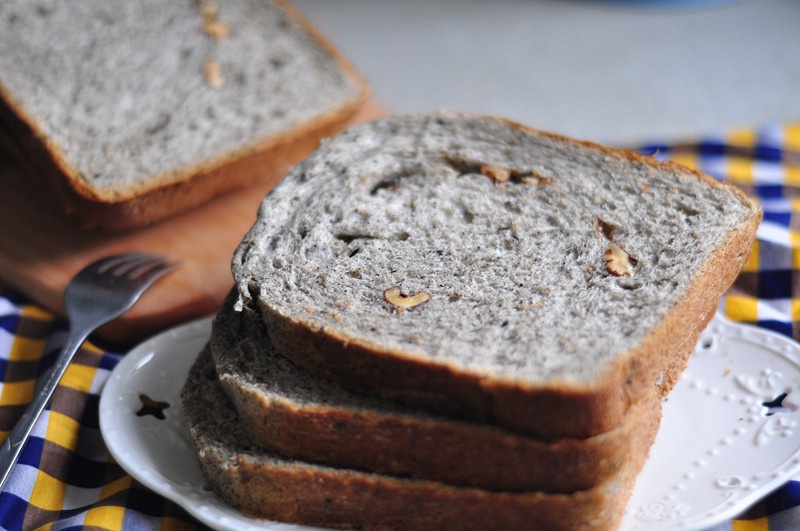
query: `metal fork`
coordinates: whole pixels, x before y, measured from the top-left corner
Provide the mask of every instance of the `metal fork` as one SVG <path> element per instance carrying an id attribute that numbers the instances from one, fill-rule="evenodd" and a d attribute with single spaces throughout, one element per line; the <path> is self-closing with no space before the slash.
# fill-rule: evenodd
<path id="1" fill-rule="evenodd" d="M 103 258 L 85 267 L 69 282 L 64 295 L 65 310 L 70 323 L 70 331 L 65 344 L 34 398 L 0 448 L 0 492 L 4 489 L 7 479 L 34 427 L 50 400 L 59 382 L 80 346 L 94 330 L 126 312 L 156 279 L 176 265 L 160 257 L 137 253 L 126 253 Z"/>

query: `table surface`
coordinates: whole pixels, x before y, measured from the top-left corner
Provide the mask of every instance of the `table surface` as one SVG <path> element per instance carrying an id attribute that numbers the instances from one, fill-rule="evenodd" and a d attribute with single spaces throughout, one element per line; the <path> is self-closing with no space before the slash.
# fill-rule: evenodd
<path id="1" fill-rule="evenodd" d="M 295 0 L 295 4 L 350 58 L 372 83 L 376 100 L 395 111 L 416 111 L 442 108 L 502 115 L 534 126 L 595 141 L 619 144 L 636 143 L 654 138 L 663 139 L 797 118 L 800 114 L 800 5 L 796 0 L 647 0 L 491 0 L 407 0 L 400 2 L 365 0 Z"/>

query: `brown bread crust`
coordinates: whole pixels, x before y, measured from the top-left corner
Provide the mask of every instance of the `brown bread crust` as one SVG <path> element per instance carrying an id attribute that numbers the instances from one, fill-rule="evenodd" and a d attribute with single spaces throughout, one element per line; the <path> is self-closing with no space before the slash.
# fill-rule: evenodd
<path id="1" fill-rule="evenodd" d="M 236 416 L 215 379 L 209 377 L 214 371 L 206 350 L 200 357 L 191 371 L 183 392 L 183 405 L 202 469 L 212 487 L 227 503 L 251 516 L 308 525 L 370 529 L 416 529 L 501 530 L 534 528 L 544 530 L 610 530 L 618 527 L 638 473 L 646 461 L 647 451 L 633 454 L 611 479 L 593 488 L 568 494 L 549 494 L 541 492 L 506 493 L 452 486 L 434 481 L 413 480 L 340 468 L 320 466 L 297 460 L 265 457 L 239 430 Z M 653 443 L 656 429 L 643 430 L 647 448 Z M 220 424 L 215 420 L 220 418 L 228 418 L 229 422 Z"/>

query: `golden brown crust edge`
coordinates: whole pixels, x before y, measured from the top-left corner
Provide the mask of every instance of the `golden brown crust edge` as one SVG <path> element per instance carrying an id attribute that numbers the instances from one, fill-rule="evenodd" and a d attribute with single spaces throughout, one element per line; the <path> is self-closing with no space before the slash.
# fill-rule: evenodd
<path id="1" fill-rule="evenodd" d="M 630 152 L 543 133 L 508 121 L 511 125 L 557 138 L 573 144 L 601 150 L 613 156 L 629 159 L 636 163 L 663 167 L 689 174 L 715 187 L 726 188 L 752 207 L 750 216 L 727 239 L 710 258 L 688 289 L 686 295 L 636 349 L 620 359 L 607 376 L 589 388 L 577 389 L 557 384 L 553 387 L 535 387 L 482 378 L 478 375 L 455 371 L 449 367 L 432 363 L 418 363 L 340 336 L 336 330 L 311 329 L 300 320 L 287 319 L 263 303 L 258 306 L 276 349 L 309 371 L 358 391 L 373 393 L 417 407 L 453 417 L 495 423 L 508 429 L 543 439 L 591 437 L 615 429 L 632 403 L 638 400 L 650 385 L 660 382 L 665 392 L 671 389 L 684 367 L 700 334 L 712 317 L 722 295 L 731 285 L 748 257 L 762 213 L 752 200 L 732 185 L 721 183 L 704 174 L 670 162 L 664 163 Z"/>
<path id="2" fill-rule="evenodd" d="M 549 442 L 524 437 L 492 427 L 460 422 L 443 422 L 439 419 L 419 419 L 385 416 L 366 410 L 356 410 L 326 406 L 300 406 L 266 398 L 250 385 L 241 383 L 217 364 L 221 384 L 235 406 L 242 426 L 252 441 L 264 448 L 304 460 L 382 473 L 497 491 L 538 491 L 564 493 L 591 488 L 615 474 L 632 455 L 646 454 L 660 423 L 661 413 L 660 396 L 654 386 L 649 395 L 633 406 L 618 429 L 590 439 L 565 439 Z M 212 352 L 216 349 L 212 339 Z"/>
<path id="3" fill-rule="evenodd" d="M 601 493 L 598 489 L 563 495 L 493 493 L 471 489 L 458 489 L 431 482 L 413 482 L 342 471 L 338 474 L 317 470 L 276 468 L 238 458 L 232 463 L 223 462 L 221 456 L 201 455 L 201 465 L 213 488 L 229 504 L 246 514 L 277 521 L 327 527 L 352 527 L 365 530 L 400 529 L 429 530 L 490 530 L 529 529 L 533 523 L 541 530 L 612 530 L 618 528 L 635 481 L 632 465 L 613 492 Z"/>
<path id="4" fill-rule="evenodd" d="M 356 526 L 362 529 L 528 529 L 533 521 L 539 529 L 562 530 L 582 529 L 593 530 L 610 530 L 618 527 L 638 474 L 645 462 L 659 423 L 653 422 L 641 429 L 643 451 L 631 454 L 615 477 L 606 483 L 587 490 L 565 494 L 492 492 L 479 489 L 455 487 L 434 481 L 413 480 L 336 468 L 318 467 L 302 461 L 277 463 L 261 459 L 250 450 L 222 447 L 201 430 L 192 429 L 200 464 L 213 489 L 230 505 L 251 516 L 301 524 L 340 527 Z M 208 380 L 209 385 L 216 385 L 215 381 Z"/>

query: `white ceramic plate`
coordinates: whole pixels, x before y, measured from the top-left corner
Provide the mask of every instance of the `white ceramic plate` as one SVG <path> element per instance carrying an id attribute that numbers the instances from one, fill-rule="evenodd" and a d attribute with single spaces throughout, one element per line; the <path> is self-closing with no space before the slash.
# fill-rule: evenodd
<path id="1" fill-rule="evenodd" d="M 683 376 L 665 404 L 662 425 L 647 464 L 638 479 L 622 525 L 624 531 L 644 530 L 653 531 L 702 529 L 730 519 L 800 471 L 800 437 L 794 436 L 800 425 L 800 345 L 774 333 L 715 317 L 701 338 Z M 108 447 L 119 464 L 139 482 L 179 504 L 206 525 L 225 530 L 305 531 L 312 528 L 248 518 L 228 506 L 208 489 L 197 462 L 181 410 L 179 393 L 189 368 L 209 336 L 211 319 L 203 319 L 165 332 L 137 346 L 118 365 L 107 382 L 100 401 L 100 426 Z M 150 415 L 137 416 L 142 406 L 141 395 L 169 404 L 162 420 Z M 765 405 L 785 393 L 780 408 Z"/>
<path id="2" fill-rule="evenodd" d="M 662 424 L 648 461 L 639 477 L 623 523 L 623 529 L 649 531 L 703 529 L 734 517 L 800 471 L 800 439 L 797 435 L 800 414 L 800 344 L 778 334 L 759 328 L 733 323 L 717 315 L 704 332 L 685 371 L 664 406 Z M 781 408 L 764 405 L 773 402 L 785 393 Z"/>

